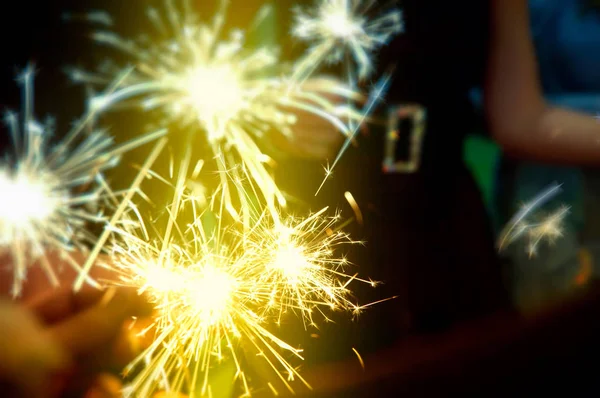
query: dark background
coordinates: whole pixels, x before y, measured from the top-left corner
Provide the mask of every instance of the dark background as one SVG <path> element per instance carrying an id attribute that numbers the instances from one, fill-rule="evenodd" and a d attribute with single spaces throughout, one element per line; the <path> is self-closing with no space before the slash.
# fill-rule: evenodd
<path id="1" fill-rule="evenodd" d="M 19 110 L 21 91 L 14 79 L 29 63 L 35 64 L 38 72 L 35 87 L 35 109 L 38 117 L 51 113 L 57 116 L 59 125 L 63 126 L 81 114 L 84 108 L 82 89 L 69 83 L 62 69 L 67 61 L 76 61 L 80 56 L 85 38 L 82 32 L 68 26 L 61 21 L 61 12 L 66 8 L 70 7 L 79 2 L 72 0 L 43 2 L 17 1 L 5 2 L 0 9 L 0 36 L 2 40 L 2 55 L 0 63 L 0 107 L 2 111 L 9 109 Z M 2 133 L 3 144 L 7 144 L 7 134 Z"/>

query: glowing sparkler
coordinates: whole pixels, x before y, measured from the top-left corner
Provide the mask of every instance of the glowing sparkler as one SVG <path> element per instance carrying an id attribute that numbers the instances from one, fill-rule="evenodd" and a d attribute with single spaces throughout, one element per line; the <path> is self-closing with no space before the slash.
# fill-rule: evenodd
<path id="1" fill-rule="evenodd" d="M 356 93 L 333 80 L 320 80 L 300 85 L 291 84 L 286 74 L 289 68 L 279 59 L 276 49 L 262 48 L 254 51 L 244 47 L 244 34 L 235 30 L 226 41 L 221 39 L 227 1 L 220 1 L 221 9 L 210 24 L 200 22 L 189 1 L 182 0 L 180 10 L 170 1 L 166 1 L 164 12 L 151 8 L 148 14 L 159 38 L 155 40 L 144 39 L 126 40 L 114 33 L 103 31 L 93 34 L 96 41 L 122 51 L 137 68 L 124 79 L 122 88 L 109 95 L 95 96 L 91 102 L 92 109 L 109 109 L 129 100 L 147 110 L 157 109 L 162 112 L 164 123 L 178 123 L 192 131 L 203 130 L 222 176 L 222 184 L 230 184 L 226 173 L 242 163 L 246 177 L 255 182 L 273 215 L 277 214 L 277 207 L 285 205 L 285 197 L 275 183 L 267 165 L 269 158 L 261 150 L 255 140 L 265 138 L 274 131 L 289 136 L 296 121 L 295 111 L 303 110 L 325 119 L 347 136 L 351 134 L 348 125 L 341 119 L 349 117 L 359 118 L 359 113 L 330 101 L 331 96 L 358 99 Z M 94 85 L 105 84 L 121 74 L 123 67 L 110 63 L 97 73 L 75 70 L 70 74 L 74 80 Z M 237 187 L 232 186 L 225 189 L 228 210 L 238 216 L 231 194 Z"/>
<path id="2" fill-rule="evenodd" d="M 403 28 L 402 14 L 400 10 L 394 9 L 373 18 L 369 16 L 376 4 L 375 0 L 316 0 L 314 6 L 308 9 L 296 8 L 295 23 L 292 34 L 301 40 L 310 43 L 311 46 L 306 56 L 297 65 L 295 75 L 297 80 L 302 81 L 306 79 L 325 62 L 330 63 L 336 63 L 345 62 L 348 69 L 348 78 L 353 82 L 367 79 L 374 71 L 374 53 L 388 42 L 397 34 L 402 32 Z M 350 58 L 354 60 L 356 67 L 351 64 Z"/>
<path id="3" fill-rule="evenodd" d="M 248 240 L 253 249 L 260 253 L 264 263 L 264 269 L 260 277 L 260 283 L 269 289 L 268 293 L 269 301 L 265 311 L 277 311 L 278 320 L 289 310 L 300 314 L 305 322 L 311 326 L 316 326 L 313 314 L 316 310 L 327 320 L 324 310 L 335 310 L 350 311 L 357 315 L 365 308 L 352 300 L 352 295 L 348 285 L 355 280 L 368 283 L 375 287 L 378 283 L 357 278 L 357 274 L 347 274 L 346 270 L 351 266 L 345 257 L 338 257 L 335 249 L 340 245 L 357 244 L 362 243 L 351 240 L 348 235 L 336 227 L 340 222 L 340 213 L 332 217 L 325 217 L 326 208 L 304 219 L 289 217 L 277 225 L 270 225 L 263 221 L 259 222 Z"/>
<path id="4" fill-rule="evenodd" d="M 356 91 L 359 82 L 364 81 L 374 73 L 374 60 L 376 51 L 385 45 L 396 35 L 403 31 L 403 22 L 402 13 L 399 9 L 393 8 L 375 17 L 371 16 L 376 2 L 372 0 L 316 0 L 313 6 L 309 8 L 296 7 L 295 12 L 295 24 L 291 33 L 299 39 L 310 44 L 308 51 L 295 65 L 294 80 L 302 82 L 309 78 L 324 63 L 335 64 L 344 62 L 347 84 Z M 381 77 L 373 88 L 358 120 L 349 120 L 351 134 L 346 137 L 346 141 L 331 166 L 327 168 L 325 178 L 317 190 L 317 195 L 358 133 L 359 128 L 380 102 L 390 83 L 392 73 L 390 72 Z"/>
<path id="5" fill-rule="evenodd" d="M 150 396 L 158 390 L 189 393 L 202 396 L 211 394 L 211 372 L 223 360 L 232 360 L 237 370 L 235 376 L 247 395 L 251 392 L 244 365 L 244 357 L 251 356 L 252 366 L 261 366 L 272 371 L 276 378 L 291 391 L 295 379 L 308 386 L 286 357 L 302 358 L 301 351 L 282 340 L 272 331 L 284 315 L 297 313 L 312 326 L 316 326 L 315 309 L 327 319 L 325 310 L 350 310 L 356 315 L 365 308 L 353 302 L 348 284 L 354 280 L 362 280 L 344 273 L 347 261 L 334 255 L 340 245 L 351 242 L 347 235 L 334 229 L 340 217 L 324 217 L 325 209 L 303 220 L 290 218 L 281 224 L 272 219 L 268 211 L 254 221 L 251 231 L 234 225 L 226 229 L 220 221 L 212 228 L 202 224 L 202 211 L 197 214 L 196 201 L 181 193 L 186 181 L 186 170 L 180 170 L 174 193 L 175 203 L 171 208 L 169 219 L 170 223 L 159 241 L 152 241 L 141 222 L 122 222 L 117 226 L 110 226 L 113 236 L 108 266 L 117 270 L 121 276 L 115 284 L 135 287 L 148 295 L 155 304 L 156 316 L 154 323 L 141 333 L 153 333 L 152 343 L 128 368 L 129 373 L 139 367 L 144 367 L 125 390 L 126 396 Z M 182 206 L 191 206 L 195 221 L 181 229 L 177 217 Z M 217 220 L 222 220 L 222 209 L 214 209 Z"/>
<path id="6" fill-rule="evenodd" d="M 561 186 L 557 184 L 552 184 L 529 202 L 523 206 L 522 210 L 515 215 L 503 230 L 498 241 L 498 249 L 502 250 L 515 241 L 523 237 L 527 238 L 527 250 L 530 256 L 534 256 L 540 243 L 545 241 L 552 243 L 563 235 L 562 224 L 565 218 L 569 213 L 569 207 L 563 206 L 559 208 L 544 218 L 535 217 L 533 213 L 561 192 Z"/>
<path id="7" fill-rule="evenodd" d="M 164 10 L 149 9 L 148 15 L 159 39 L 142 36 L 135 40 L 128 40 L 105 30 L 94 34 L 95 41 L 123 52 L 136 68 L 124 77 L 121 65 L 109 62 L 96 73 L 72 70 L 71 78 L 83 83 L 102 86 L 119 77 L 123 83 L 114 92 L 93 97 L 90 103 L 92 111 L 102 111 L 129 103 L 157 112 L 163 125 L 176 123 L 189 132 L 203 131 L 221 177 L 221 186 L 211 195 L 207 195 L 204 186 L 187 182 L 194 192 L 184 193 L 191 156 L 189 149 L 182 158 L 172 205 L 167 210 L 169 222 L 159 242 L 152 241 L 139 222 L 110 222 L 106 229 L 112 236 L 110 266 L 119 270 L 122 277 L 117 284 L 136 287 L 150 296 L 157 309 L 155 323 L 145 332 L 154 334 L 153 343 L 129 366 L 128 371 L 143 367 L 126 390 L 126 396 L 150 396 L 156 390 L 211 395 L 210 370 L 227 357 L 234 362 L 245 393 L 250 393 L 242 362 L 242 352 L 253 352 L 292 391 L 292 380 L 304 381 L 285 356 L 300 357 L 301 352 L 280 339 L 270 329 L 284 314 L 296 312 L 313 327 L 316 323 L 315 310 L 324 315 L 326 309 L 350 310 L 357 315 L 364 307 L 354 303 L 348 285 L 357 277 L 343 273 L 348 261 L 335 257 L 336 247 L 350 239 L 332 228 L 339 217 L 328 219 L 320 212 L 303 221 L 281 218 L 280 210 L 286 199 L 275 183 L 267 166 L 270 159 L 260 150 L 257 140 L 268 138 L 272 131 L 287 135 L 292 133 L 298 111 L 308 112 L 329 122 L 347 137 L 351 137 L 354 130 L 347 120 L 361 120 L 362 113 L 328 99 L 360 100 L 354 90 L 331 79 L 293 80 L 296 70 L 280 62 L 276 49 L 244 49 L 244 35 L 235 30 L 225 41 L 222 37 L 226 0 L 220 1 L 221 8 L 211 23 L 202 23 L 193 11 L 189 0 L 181 0 L 178 8 L 173 0 L 165 0 Z M 200 222 L 202 212 L 194 207 L 210 203 L 220 225 L 208 231 Z M 185 206 L 191 206 L 196 220 L 183 228 L 179 216 Z M 251 190 L 257 190 L 265 200 L 266 208 L 249 200 Z M 235 217 L 234 226 L 222 227 L 224 208 Z M 95 14 L 87 20 L 108 22 Z"/>
<path id="8" fill-rule="evenodd" d="M 92 115 L 89 115 L 73 127 L 63 140 L 55 143 L 51 142 L 53 131 L 52 123 L 39 123 L 33 116 L 33 89 L 34 69 L 30 66 L 18 77 L 24 91 L 24 105 L 22 114 L 8 113 L 5 118 L 13 143 L 14 151 L 6 154 L 0 163 L 0 252 L 6 252 L 11 256 L 14 278 L 12 293 L 19 296 L 26 277 L 28 266 L 38 260 L 53 285 L 58 284 L 58 277 L 44 254 L 49 250 L 58 250 L 70 266 L 79 271 L 81 265 L 68 253 L 75 248 L 84 251 L 85 245 L 93 242 L 93 236 L 83 227 L 89 223 L 103 222 L 106 218 L 102 208 L 103 196 L 109 188 L 102 180 L 102 172 L 116 165 L 122 153 L 158 137 L 165 132 L 157 132 L 117 147 L 113 146 L 113 139 L 101 131 L 85 131 L 91 124 Z"/>
<path id="9" fill-rule="evenodd" d="M 200 396 L 211 395 L 211 370 L 225 360 L 232 360 L 237 368 L 236 376 L 248 395 L 250 390 L 243 368 L 244 353 L 263 356 L 266 365 L 273 369 L 286 385 L 289 380 L 280 372 L 286 372 L 291 379 L 302 379 L 280 352 L 285 351 L 300 358 L 300 352 L 267 330 L 268 318 L 256 311 L 261 308 L 260 286 L 256 283 L 260 270 L 254 253 L 245 251 L 235 242 L 226 243 L 226 234 L 215 230 L 213 235 L 208 235 L 199 225 L 191 225 L 188 230 L 189 238 L 182 237 L 182 244 L 171 243 L 165 246 L 163 242 L 153 244 L 146 239 L 116 230 L 126 243 L 114 247 L 113 262 L 123 273 L 121 284 L 137 287 L 149 296 L 156 307 L 155 323 L 142 333 L 154 333 L 153 343 L 127 368 L 128 372 L 141 365 L 143 369 L 126 388 L 125 396 L 150 396 L 158 390 L 189 393 Z"/>

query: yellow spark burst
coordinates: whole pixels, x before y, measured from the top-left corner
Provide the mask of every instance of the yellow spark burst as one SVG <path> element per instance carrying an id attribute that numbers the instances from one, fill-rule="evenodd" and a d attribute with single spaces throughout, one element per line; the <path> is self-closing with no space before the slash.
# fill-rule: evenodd
<path id="1" fill-rule="evenodd" d="M 194 223 L 176 238 L 163 237 L 162 242 L 151 242 L 141 230 L 114 228 L 115 236 L 109 266 L 120 271 L 122 276 L 116 284 L 136 287 L 149 296 L 156 309 L 155 322 L 142 333 L 154 333 L 151 345 L 127 367 L 129 373 L 141 365 L 143 369 L 125 389 L 125 396 L 149 396 L 160 390 L 188 393 L 204 396 L 211 394 L 211 373 L 223 360 L 232 360 L 237 368 L 236 378 L 248 394 L 250 393 L 243 366 L 245 355 L 258 355 L 291 390 L 290 381 L 303 379 L 284 357 L 282 350 L 301 359 L 300 352 L 268 330 L 269 316 L 261 310 L 265 298 L 262 292 L 265 288 L 258 283 L 263 264 L 259 260 L 260 253 L 244 248 L 239 235 L 220 228 L 208 231 L 199 223 Z"/>
<path id="2" fill-rule="evenodd" d="M 279 321 L 283 315 L 290 311 L 298 313 L 308 326 L 316 327 L 316 321 L 313 316 L 315 311 L 328 321 L 325 311 L 335 310 L 349 311 L 357 315 L 365 308 L 353 300 L 349 284 L 354 281 L 360 281 L 376 286 L 377 283 L 358 278 L 356 274 L 346 274 L 347 270 L 351 265 L 345 257 L 339 257 L 338 246 L 361 243 L 351 239 L 348 234 L 337 228 L 341 218 L 339 213 L 331 217 L 325 216 L 327 208 L 304 218 L 288 217 L 278 224 L 259 221 L 248 237 L 248 243 L 260 256 L 264 263 L 264 269 L 260 277 L 259 283 L 269 290 L 264 293 L 269 299 L 265 310 L 270 312 L 275 310 Z"/>
<path id="3" fill-rule="evenodd" d="M 228 244 L 226 235 L 218 232 L 209 237 L 199 225 L 190 225 L 188 231 L 191 237 L 180 245 L 172 243 L 165 246 L 162 242 L 153 244 L 145 239 L 115 231 L 124 238 L 126 243 L 114 246 L 112 255 L 113 263 L 122 273 L 120 284 L 137 287 L 148 295 L 156 308 L 155 322 L 142 333 L 154 333 L 151 345 L 126 368 L 128 373 L 141 365 L 143 369 L 125 389 L 125 396 L 149 396 L 160 390 L 207 395 L 211 393 L 211 371 L 226 359 L 233 360 L 238 371 L 235 377 L 250 394 L 243 368 L 244 355 L 262 355 L 266 365 L 272 367 L 283 381 L 288 383 L 282 372 L 289 373 L 291 378 L 301 378 L 280 352 L 285 351 L 300 358 L 300 352 L 267 330 L 268 318 L 257 313 L 262 301 L 257 292 L 256 279 L 260 271 L 254 253 L 245 252 L 234 242 Z"/>
<path id="4" fill-rule="evenodd" d="M 40 123 L 35 119 L 33 108 L 33 92 L 34 70 L 30 65 L 19 77 L 24 93 L 24 105 L 21 115 L 9 112 L 5 118 L 13 143 L 13 151 L 7 153 L 0 163 L 0 253 L 6 252 L 10 255 L 13 271 L 12 295 L 19 295 L 27 276 L 27 269 L 31 263 L 39 262 L 53 285 L 57 285 L 59 281 L 56 272 L 45 256 L 48 250 L 59 251 L 67 263 L 77 271 L 81 271 L 80 265 L 70 253 L 75 249 L 84 251 L 86 246 L 94 242 L 94 237 L 86 228 L 91 223 L 106 222 L 104 198 L 111 190 L 103 179 L 102 173 L 118 164 L 120 155 L 126 151 L 159 137 L 164 131 L 153 133 L 116 147 L 112 138 L 102 131 L 88 131 L 92 126 L 93 114 L 88 114 L 67 133 L 64 139 L 52 143 L 53 127 L 52 122 Z"/>
<path id="5" fill-rule="evenodd" d="M 95 32 L 94 37 L 96 41 L 122 51 L 137 68 L 123 80 L 122 88 L 109 95 L 95 96 L 91 102 L 93 109 L 110 109 L 127 100 L 145 109 L 161 111 L 163 124 L 178 123 L 192 132 L 202 130 L 219 169 L 223 185 L 231 184 L 226 174 L 240 164 L 244 165 L 243 171 L 250 180 L 254 181 L 273 215 L 286 203 L 285 197 L 276 184 L 266 162 L 266 158 L 255 140 L 267 140 L 271 134 L 290 134 L 296 122 L 295 113 L 301 110 L 325 119 L 347 136 L 351 134 L 346 118 L 359 118 L 359 113 L 346 106 L 340 106 L 328 99 L 335 96 L 355 100 L 360 96 L 337 81 L 321 79 L 301 85 L 290 83 L 290 67 L 280 60 L 276 48 L 263 48 L 252 50 L 245 47 L 244 34 L 240 31 L 233 31 L 228 38 L 222 39 L 226 1 L 220 1 L 221 8 L 211 23 L 201 22 L 189 1 L 181 0 L 179 8 L 173 1 L 165 1 L 164 10 L 150 8 L 148 14 L 155 29 L 156 40 L 129 40 L 107 31 Z M 121 75 L 123 70 L 121 66 L 110 63 L 96 74 L 74 69 L 71 75 L 74 80 L 90 84 L 101 85 Z M 226 193 L 227 208 L 235 217 L 239 216 L 238 206 L 234 206 L 235 185 L 222 188 Z M 254 26 L 259 26 L 266 12 L 259 12 Z M 242 208 L 250 206 L 242 201 Z"/>
<path id="6" fill-rule="evenodd" d="M 374 53 L 386 44 L 396 35 L 403 31 L 403 21 L 401 11 L 394 8 L 373 18 L 370 17 L 376 2 L 372 0 L 316 0 L 313 6 L 309 8 L 303 8 L 299 7 L 295 9 L 295 24 L 292 31 L 293 35 L 303 41 L 310 43 L 311 47 L 303 59 L 296 66 L 296 78 L 301 81 L 307 78 L 325 62 L 334 63 L 346 62 L 349 74 L 349 79 L 354 82 L 368 78 L 374 71 Z M 356 66 L 356 73 L 349 59 L 353 59 Z"/>
<path id="7" fill-rule="evenodd" d="M 154 323 L 141 333 L 153 333 L 152 342 L 139 357 L 128 366 L 127 373 L 143 367 L 124 391 L 127 396 L 150 396 L 159 390 L 203 396 L 211 394 L 211 375 L 221 362 L 231 360 L 237 370 L 234 377 L 248 396 L 252 391 L 247 376 L 248 367 L 266 369 L 291 392 L 296 381 L 310 388 L 290 361 L 303 359 L 300 351 L 276 335 L 282 316 L 299 315 L 309 326 L 318 326 L 313 314 L 316 310 L 327 320 L 326 311 L 337 310 L 350 311 L 356 315 L 365 308 L 353 302 L 349 285 L 354 279 L 377 285 L 343 272 L 348 260 L 337 257 L 338 246 L 352 242 L 347 235 L 335 228 L 341 216 L 325 217 L 325 209 L 302 220 L 290 217 L 282 223 L 274 221 L 266 210 L 254 222 L 250 231 L 238 223 L 225 228 L 221 223 L 223 210 L 212 208 L 216 213 L 217 226 L 207 227 L 203 222 L 203 212 L 196 213 L 196 201 L 186 199 L 181 193 L 185 183 L 185 171 L 181 171 L 175 187 L 175 202 L 170 211 L 170 223 L 159 241 L 152 241 L 141 222 L 122 222 L 117 226 L 110 226 L 112 238 L 107 266 L 118 271 L 119 279 L 107 283 L 135 287 L 150 297 L 156 308 Z M 180 230 L 178 217 L 182 206 L 191 206 L 195 221 Z"/>

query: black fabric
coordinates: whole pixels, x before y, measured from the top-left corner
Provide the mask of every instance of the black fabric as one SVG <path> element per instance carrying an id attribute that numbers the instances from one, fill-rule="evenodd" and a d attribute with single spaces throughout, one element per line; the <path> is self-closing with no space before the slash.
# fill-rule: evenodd
<path id="1" fill-rule="evenodd" d="M 377 174 L 377 183 L 371 182 L 363 198 L 376 210 L 370 217 L 370 224 L 366 231 L 370 245 L 369 258 L 376 268 L 373 272 L 386 283 L 382 291 L 387 296 L 399 296 L 380 308 L 380 329 L 395 324 L 399 332 L 426 332 L 442 330 L 456 322 L 478 317 L 509 305 L 491 230 L 478 187 L 462 161 L 462 149 L 465 137 L 476 119 L 468 98 L 468 89 L 481 83 L 485 70 L 489 15 L 486 1 L 444 2 L 414 0 L 403 2 L 406 32 L 393 42 L 382 54 L 382 69 L 395 63 L 396 72 L 387 102 L 391 105 L 405 103 L 418 103 L 427 110 L 427 128 L 422 150 L 422 166 L 416 174 Z M 381 134 L 372 134 L 370 146 L 381 148 Z M 380 163 L 377 156 L 373 156 L 374 164 L 370 171 L 374 172 Z M 395 311 L 396 322 L 392 322 L 392 313 L 386 311 Z M 374 149 L 371 154 L 382 153 Z"/>
<path id="2" fill-rule="evenodd" d="M 303 342 L 306 366 L 343 359 L 356 360 L 351 348 L 355 348 L 365 357 L 384 349 L 406 335 L 441 332 L 459 322 L 477 318 L 510 306 L 499 260 L 494 247 L 493 233 L 477 186 L 462 160 L 462 149 L 465 136 L 477 120 L 468 100 L 468 90 L 482 82 L 486 58 L 488 12 L 485 0 L 456 3 L 412 0 L 403 3 L 407 32 L 385 48 L 380 59 L 379 68 L 382 73 L 393 63 L 397 70 L 385 104 L 417 103 L 428 109 L 427 129 L 423 146 L 422 168 L 415 174 L 383 174 L 381 168 L 385 131 L 372 126 L 358 140 L 358 147 L 350 148 L 318 196 L 312 196 L 323 177 L 323 166 L 306 161 L 294 161 L 279 168 L 278 180 L 287 191 L 311 204 L 313 211 L 326 206 L 342 208 L 346 217 L 353 214 L 343 195 L 347 191 L 351 192 L 359 204 L 364 220 L 363 225 L 356 222 L 346 228 L 354 239 L 366 241 L 365 245 L 350 248 L 349 259 L 357 266 L 346 271 L 384 283 L 375 289 L 366 284 L 352 283 L 351 288 L 359 302 L 364 304 L 392 297 L 396 298 L 370 307 L 355 321 L 349 320 L 349 314 L 331 314 L 334 323 L 320 323 L 320 328 L 304 335 L 317 334 L 318 338 L 308 337 Z"/>
<path id="3" fill-rule="evenodd" d="M 405 33 L 399 36 L 380 54 L 380 69 L 383 71 L 391 65 L 395 65 L 396 73 L 387 99 L 387 103 L 415 102 L 427 107 L 429 128 L 425 141 L 424 161 L 425 167 L 435 163 L 436 168 L 447 167 L 449 163 L 455 164 L 460 158 L 462 140 L 475 121 L 473 110 L 467 95 L 469 88 L 481 85 L 485 67 L 488 32 L 488 7 L 486 1 L 474 0 L 459 2 L 451 2 L 404 0 L 401 4 L 405 21 Z"/>
<path id="4" fill-rule="evenodd" d="M 319 197 L 311 199 L 313 204 L 348 207 L 343 201 L 342 192 L 351 191 L 359 203 L 364 219 L 364 226 L 355 224 L 349 228 L 354 238 L 366 240 L 366 246 L 353 249 L 351 257 L 361 275 L 385 282 L 375 289 L 355 283 L 352 288 L 362 303 L 398 296 L 392 300 L 371 307 L 352 325 L 339 321 L 339 327 L 312 344 L 319 347 L 319 360 L 333 359 L 332 346 L 346 346 L 346 355 L 353 355 L 348 347 L 356 347 L 364 355 L 382 348 L 407 334 L 440 332 L 459 322 L 480 317 L 509 306 L 510 300 L 504 285 L 501 266 L 494 245 L 493 233 L 478 187 L 462 160 L 462 149 L 465 136 L 477 120 L 468 99 L 468 89 L 481 84 L 487 59 L 488 9 L 486 1 L 446 2 L 412 0 L 403 2 L 406 32 L 395 40 L 381 54 L 379 67 L 382 72 L 395 65 L 395 76 L 385 104 L 417 103 L 427 109 L 427 124 L 421 168 L 415 174 L 383 174 L 381 166 L 385 131 L 373 127 L 358 139 L 359 147 L 350 149 Z M 322 171 L 313 171 L 307 163 L 287 169 L 282 182 L 289 179 L 306 191 L 322 178 Z"/>

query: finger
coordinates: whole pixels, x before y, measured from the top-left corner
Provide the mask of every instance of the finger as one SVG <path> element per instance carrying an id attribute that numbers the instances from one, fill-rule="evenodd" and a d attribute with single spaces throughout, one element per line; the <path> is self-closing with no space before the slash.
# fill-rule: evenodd
<path id="1" fill-rule="evenodd" d="M 69 373 L 64 375 L 63 384 L 66 388 L 64 388 L 62 396 L 70 397 L 97 396 L 103 397 L 122 396 L 121 392 L 122 388 L 120 380 L 110 375 L 113 374 L 118 375 L 123 371 L 124 367 L 134 359 L 137 354 L 132 349 L 132 348 L 123 327 L 115 338 L 85 353 L 85 355 L 79 355 L 77 359 L 77 366 Z M 97 375 L 101 375 L 100 379 Z"/>
<path id="2" fill-rule="evenodd" d="M 67 286 L 43 292 L 27 300 L 23 305 L 33 313 L 45 324 L 53 324 L 80 312 L 89 307 L 97 303 L 104 295 L 105 291 L 93 288 L 85 285 L 79 292 L 75 292 L 70 286 Z"/>
<path id="3" fill-rule="evenodd" d="M 82 252 L 75 252 L 53 251 L 47 254 L 49 261 L 55 269 L 59 271 L 59 279 L 62 286 L 72 286 L 76 280 L 80 275 L 81 269 L 87 258 L 87 254 Z M 110 264 L 110 259 L 105 256 L 99 256 L 93 267 L 91 268 L 86 282 L 86 286 L 98 287 L 98 285 L 103 286 L 105 281 L 115 281 L 119 275 L 106 264 Z M 38 266 L 34 266 L 30 271 L 37 279 L 42 279 L 39 274 L 45 275 L 42 268 Z"/>
<path id="4" fill-rule="evenodd" d="M 28 300 L 42 292 L 53 290 L 59 287 L 67 286 L 72 287 L 79 274 L 79 270 L 86 259 L 86 253 L 80 252 L 48 251 L 45 255 L 59 281 L 60 285 L 56 286 L 52 284 L 39 261 L 33 261 L 27 271 L 27 276 L 22 291 L 17 300 L 22 301 Z M 108 259 L 102 257 L 91 269 L 89 277 L 86 281 L 87 285 L 95 287 L 102 286 L 105 281 L 117 281 L 118 275 L 107 266 L 102 264 L 106 263 Z M 0 296 L 5 297 L 11 297 L 11 293 L 13 280 L 13 260 L 7 253 L 0 257 Z"/>
<path id="5" fill-rule="evenodd" d="M 151 317 L 144 318 L 140 318 L 127 322 L 126 326 L 128 339 L 131 346 L 132 351 L 138 354 L 149 347 L 153 343 L 156 331 L 156 325 L 155 320 Z"/>
<path id="6" fill-rule="evenodd" d="M 322 145 L 311 145 L 304 143 L 296 145 L 298 156 L 304 158 L 316 160 L 326 161 L 335 156 L 336 152 L 333 147 L 326 146 Z"/>
<path id="7" fill-rule="evenodd" d="M 105 345 L 118 335 L 125 320 L 135 316 L 147 316 L 152 311 L 147 302 L 132 289 L 120 289 L 112 288 L 107 290 L 98 303 L 83 311 L 50 328 L 48 333 L 70 352 L 77 356 L 85 354 L 97 347 Z"/>
<path id="8" fill-rule="evenodd" d="M 45 334 L 41 325 L 25 310 L 10 302 L 0 302 L 0 373 L 6 381 L 23 391 L 38 396 L 42 396 L 40 392 L 54 373 L 62 371 L 70 365 L 69 356 L 51 339 Z"/>
<path id="9" fill-rule="evenodd" d="M 111 349 L 111 354 L 106 362 L 105 369 L 118 373 L 141 353 L 145 347 L 142 346 L 136 337 L 135 331 L 131 326 L 139 320 L 128 320 L 123 325 L 117 337 L 113 343 Z"/>

